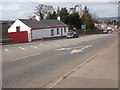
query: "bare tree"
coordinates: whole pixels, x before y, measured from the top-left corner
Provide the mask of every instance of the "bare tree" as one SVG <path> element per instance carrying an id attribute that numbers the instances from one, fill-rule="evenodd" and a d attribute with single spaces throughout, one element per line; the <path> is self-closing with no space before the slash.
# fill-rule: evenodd
<path id="1" fill-rule="evenodd" d="M 53 6 L 43 5 L 45 4 L 39 4 L 37 7 L 36 5 L 35 14 L 39 15 L 41 19 L 44 19 L 45 17 L 46 15 L 47 17 L 48 13 L 52 13 L 54 11 Z"/>

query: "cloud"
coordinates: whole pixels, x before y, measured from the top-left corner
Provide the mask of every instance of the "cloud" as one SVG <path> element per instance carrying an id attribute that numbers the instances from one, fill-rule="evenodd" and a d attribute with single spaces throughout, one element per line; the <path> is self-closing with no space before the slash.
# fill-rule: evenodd
<path id="1" fill-rule="evenodd" d="M 0 5 L 1 8 L 2 6 L 2 9 L 0 9 L 0 12 L 2 12 L 2 18 L 0 16 L 0 19 L 6 19 L 14 20 L 20 18 L 28 18 L 28 17 L 33 15 L 35 8 L 35 6 L 39 4 L 40 3 L 41 3 L 53 6 L 56 10 L 59 6 L 62 7 L 67 7 L 68 11 L 70 9 L 68 8 L 74 7 L 76 5 L 82 5 L 82 8 L 84 8 L 84 6 L 88 6 L 88 7 L 92 13 L 96 13 L 97 15 L 101 17 L 112 16 L 117 16 L 118 12 L 118 8 L 117 5 L 114 5 L 110 3 L 104 2 L 96 2 L 98 3 L 94 2 L 95 3 L 91 2 L 87 3 L 89 2 L 34 2 L 30 1 L 32 2 L 2 2 Z M 10 0 L 12 1 L 14 0 Z"/>
<path id="2" fill-rule="evenodd" d="M 120 0 L 103 0 L 97 1 L 99 0 L 0 0 L 3 2 L 118 2 Z"/>

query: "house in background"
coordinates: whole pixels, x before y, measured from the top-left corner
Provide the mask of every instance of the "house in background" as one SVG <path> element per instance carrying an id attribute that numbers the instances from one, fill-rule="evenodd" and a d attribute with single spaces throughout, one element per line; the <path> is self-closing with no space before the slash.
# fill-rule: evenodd
<path id="1" fill-rule="evenodd" d="M 20 19 L 16 20 L 13 24 L 8 30 L 8 37 L 13 39 L 12 42 L 13 43 L 28 42 L 30 42 L 36 40 L 40 40 L 45 38 L 49 38 L 62 37 L 66 36 L 68 32 L 68 25 L 64 24 L 61 20 L 42 20 L 38 21 L 40 20 L 23 19 Z"/>
<path id="2" fill-rule="evenodd" d="M 7 43 L 11 40 L 8 38 L 8 28 L 12 25 L 14 21 L 0 20 L 0 43 Z"/>

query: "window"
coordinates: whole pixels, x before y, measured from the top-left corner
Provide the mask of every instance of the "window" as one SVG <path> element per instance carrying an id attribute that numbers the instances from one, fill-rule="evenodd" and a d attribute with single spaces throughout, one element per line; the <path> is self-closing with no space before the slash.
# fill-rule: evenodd
<path id="1" fill-rule="evenodd" d="M 54 34 L 54 30 L 51 30 L 51 36 L 55 35 Z"/>
<path id="2" fill-rule="evenodd" d="M 64 32 L 66 32 L 66 27 L 64 27 Z"/>
<path id="3" fill-rule="evenodd" d="M 20 30 L 20 26 L 16 26 L 16 31 L 19 32 Z"/>
<path id="4" fill-rule="evenodd" d="M 59 34 L 59 29 L 57 29 L 57 34 Z"/>

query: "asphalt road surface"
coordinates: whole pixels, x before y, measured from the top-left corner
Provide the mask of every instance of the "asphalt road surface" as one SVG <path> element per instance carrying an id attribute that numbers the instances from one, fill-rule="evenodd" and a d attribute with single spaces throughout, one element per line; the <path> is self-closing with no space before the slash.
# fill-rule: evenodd
<path id="1" fill-rule="evenodd" d="M 86 61 L 86 60 L 94 55 L 101 50 L 106 47 L 114 41 L 118 39 L 118 33 L 116 32 L 109 34 L 102 34 L 90 35 L 77 38 L 73 39 L 66 39 L 47 41 L 40 41 L 28 43 L 17 44 L 7 45 L 3 45 L 2 50 L 2 87 L 5 88 L 42 88 L 49 87 L 54 83 L 61 77 L 66 73 L 70 71 L 73 68 Z"/>

